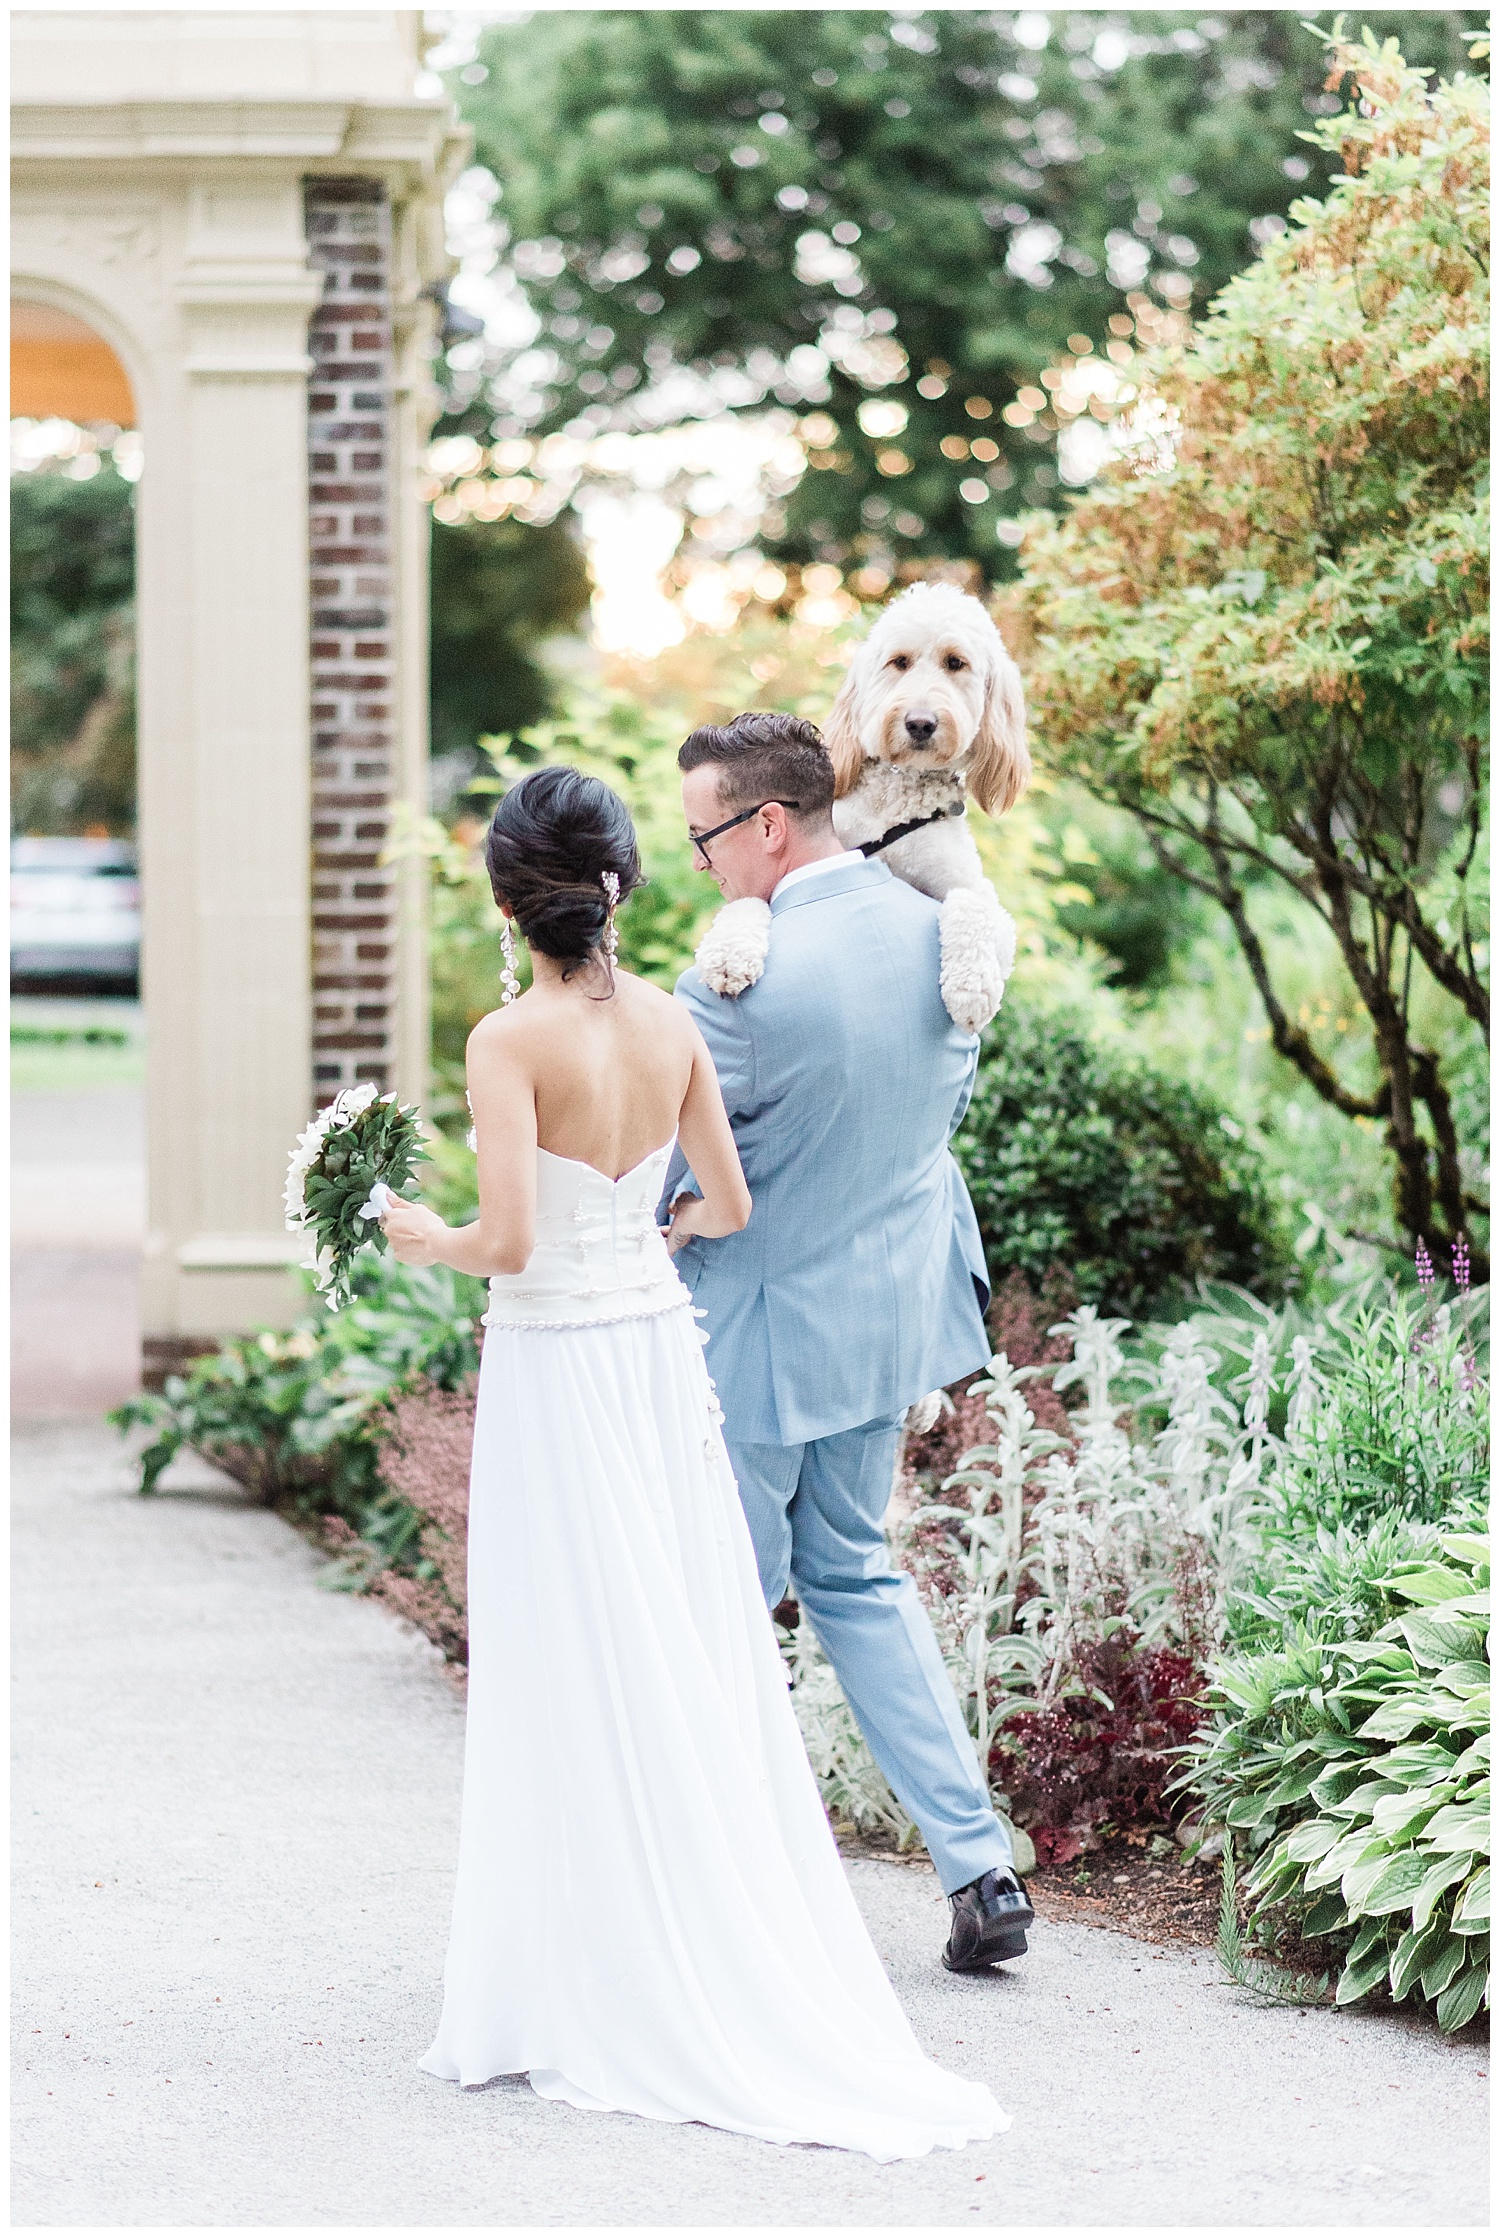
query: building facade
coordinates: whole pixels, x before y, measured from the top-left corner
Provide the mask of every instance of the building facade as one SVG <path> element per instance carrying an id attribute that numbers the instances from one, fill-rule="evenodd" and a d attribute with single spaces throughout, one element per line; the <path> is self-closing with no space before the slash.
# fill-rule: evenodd
<path id="1" fill-rule="evenodd" d="M 138 817 L 144 912 L 142 978 L 147 1020 L 148 1229 L 141 1294 L 147 1365 L 159 1368 L 218 1334 L 294 1314 L 300 1295 L 287 1269 L 304 1251 L 283 1229 L 281 1198 L 288 1149 L 314 1106 L 357 1077 L 415 1096 L 424 1092 L 428 1030 L 421 868 L 383 861 L 395 823 L 425 805 L 427 563 L 420 455 L 433 408 L 429 371 L 444 256 L 442 195 L 468 152 L 446 99 L 419 96 L 421 17 L 413 12 L 313 9 L 299 12 L 85 11 L 13 14 L 13 295 L 35 367 L 59 365 L 59 416 L 113 418 L 128 390 L 146 454 L 137 503 Z M 99 387 L 84 378 L 98 344 Z"/>

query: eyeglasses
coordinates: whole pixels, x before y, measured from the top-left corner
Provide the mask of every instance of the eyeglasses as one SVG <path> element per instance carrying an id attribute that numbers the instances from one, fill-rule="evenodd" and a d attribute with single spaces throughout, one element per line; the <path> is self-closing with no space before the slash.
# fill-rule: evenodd
<path id="1" fill-rule="evenodd" d="M 713 868 L 707 852 L 707 844 L 732 829 L 747 822 L 762 812 L 765 807 L 776 803 L 793 812 L 800 811 L 800 803 L 786 800 L 775 800 L 762 802 L 728 819 L 724 823 L 701 834 L 689 833 L 692 845 L 702 857 L 706 867 Z"/>

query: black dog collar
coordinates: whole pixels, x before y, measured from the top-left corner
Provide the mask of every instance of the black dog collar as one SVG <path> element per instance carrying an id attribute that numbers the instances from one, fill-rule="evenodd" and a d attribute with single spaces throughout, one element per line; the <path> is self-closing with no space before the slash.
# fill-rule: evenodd
<path id="1" fill-rule="evenodd" d="M 957 816 L 962 817 L 966 811 L 961 798 L 957 803 L 936 810 L 927 816 L 902 823 L 888 830 L 878 839 L 862 843 L 858 850 L 868 859 L 899 840 L 940 820 Z"/>

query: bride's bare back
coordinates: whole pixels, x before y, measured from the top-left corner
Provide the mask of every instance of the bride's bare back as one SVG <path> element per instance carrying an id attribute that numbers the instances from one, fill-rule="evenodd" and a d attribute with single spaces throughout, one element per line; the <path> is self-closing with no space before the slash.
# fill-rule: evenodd
<path id="1" fill-rule="evenodd" d="M 616 967 L 611 977 L 600 962 L 570 968 L 534 952 L 532 988 L 515 1003 L 490 1013 L 472 1030 L 467 1049 L 469 1096 L 477 1137 L 480 1217 L 468 1227 L 453 1230 L 420 1207 L 391 1212 L 384 1224 L 398 1255 L 409 1263 L 445 1263 L 480 1275 L 523 1271 L 535 1245 L 536 1149 L 589 1166 L 611 1180 L 623 1177 L 676 1135 L 703 1194 L 687 1203 L 673 1223 L 673 1247 L 692 1234 L 721 1235 L 744 1227 L 751 1205 L 710 1056 L 688 1013 L 664 991 Z"/>
<path id="2" fill-rule="evenodd" d="M 570 981 L 541 976 L 512 1013 L 496 1012 L 482 1022 L 469 1043 L 469 1069 L 485 1068 L 493 1048 L 503 1061 L 525 1065 L 532 1083 L 537 1144 L 554 1155 L 590 1165 L 612 1180 L 630 1171 L 674 1136 L 692 1077 L 695 1035 L 686 1011 L 662 990 L 616 967 L 612 994 L 601 969 L 579 970 Z"/>

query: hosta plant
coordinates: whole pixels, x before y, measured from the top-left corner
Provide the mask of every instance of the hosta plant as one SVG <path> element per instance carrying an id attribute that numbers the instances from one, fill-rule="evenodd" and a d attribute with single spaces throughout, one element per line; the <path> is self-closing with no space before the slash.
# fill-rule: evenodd
<path id="1" fill-rule="evenodd" d="M 1254 1903 L 1252 1927 L 1290 1918 L 1309 1937 L 1332 1937 L 1344 1954 L 1337 2001 L 1352 2004 L 1379 1989 L 1432 2006 L 1443 2030 L 1460 2028 L 1488 2001 L 1490 1681 L 1486 1644 L 1489 1599 L 1487 1541 L 1452 1532 L 1440 1538 L 1436 1558 L 1418 1556 L 1389 1576 L 1387 1589 L 1403 1609 L 1367 1640 L 1322 1640 L 1294 1630 L 1274 1651 L 1230 1658 L 1215 1674 L 1215 1724 L 1200 1742 L 1191 1780 L 1209 1820 L 1243 1832 L 1253 1852 L 1246 1888 Z"/>

